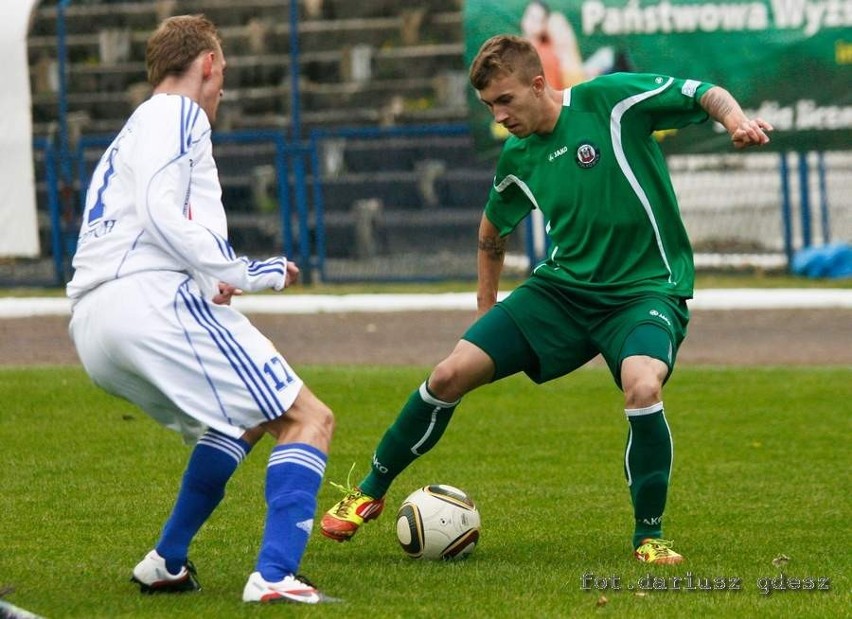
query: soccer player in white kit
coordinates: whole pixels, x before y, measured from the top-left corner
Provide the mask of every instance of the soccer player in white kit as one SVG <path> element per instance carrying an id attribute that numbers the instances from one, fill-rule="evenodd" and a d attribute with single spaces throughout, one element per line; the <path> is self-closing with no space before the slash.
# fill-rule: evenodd
<path id="1" fill-rule="evenodd" d="M 245 586 L 242 598 L 248 602 L 290 601 L 312 603 L 331 601 L 297 573 L 310 533 L 334 423 L 332 411 L 309 390 L 269 340 L 229 304 L 232 296 L 241 292 L 283 288 L 297 279 L 299 269 L 282 255 L 259 261 L 236 256 L 229 242 L 217 168 L 212 155 L 211 130 L 221 97 L 226 63 L 215 26 L 201 15 L 166 18 L 148 41 L 146 60 L 153 96 L 137 108 L 96 166 L 88 191 L 68 295 L 74 304 L 69 330 L 84 367 L 94 382 L 104 390 L 133 402 L 161 424 L 182 434 L 194 447 L 172 512 L 155 546 L 132 572 L 143 593 L 192 591 L 200 588 L 187 552 L 192 539 L 223 498 L 226 483 L 254 445 L 268 432 L 275 440 L 266 471 L 266 523 L 256 567 Z"/>

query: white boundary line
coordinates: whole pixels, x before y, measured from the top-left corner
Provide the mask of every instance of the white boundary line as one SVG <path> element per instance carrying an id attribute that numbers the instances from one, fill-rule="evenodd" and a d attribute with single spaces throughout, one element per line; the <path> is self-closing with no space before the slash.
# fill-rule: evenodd
<path id="1" fill-rule="evenodd" d="M 278 295 L 248 295 L 234 299 L 234 307 L 247 314 L 291 314 L 463 310 L 476 311 L 475 293 L 405 294 L 359 294 L 333 295 L 289 294 Z M 697 290 L 689 306 L 694 310 L 824 309 L 833 308 L 852 309 L 852 289 L 759 289 L 742 288 Z M 0 298 L 0 319 L 40 316 L 57 316 L 70 315 L 70 301 L 61 297 Z M 507 293 L 502 293 L 499 298 L 504 298 Z"/>

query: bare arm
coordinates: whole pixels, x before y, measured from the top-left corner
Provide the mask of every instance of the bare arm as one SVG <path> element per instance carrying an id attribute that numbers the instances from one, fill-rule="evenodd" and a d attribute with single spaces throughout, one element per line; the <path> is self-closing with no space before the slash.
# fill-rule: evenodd
<path id="1" fill-rule="evenodd" d="M 749 119 L 745 114 L 738 103 L 728 91 L 718 86 L 713 86 L 700 99 L 699 104 L 712 118 L 722 124 L 728 132 L 735 147 L 740 148 L 756 145 L 763 145 L 769 142 L 768 132 L 773 130 L 773 126 L 761 118 Z"/>
<path id="2" fill-rule="evenodd" d="M 478 316 L 484 314 L 496 303 L 500 276 L 503 268 L 505 253 L 506 239 L 501 237 L 497 229 L 483 213 L 479 229 L 477 258 L 478 276 L 477 305 Z"/>

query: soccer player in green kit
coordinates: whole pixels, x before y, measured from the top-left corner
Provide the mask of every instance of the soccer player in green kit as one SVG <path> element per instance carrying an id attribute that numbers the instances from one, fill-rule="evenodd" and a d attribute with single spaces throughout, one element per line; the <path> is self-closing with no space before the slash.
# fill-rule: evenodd
<path id="1" fill-rule="evenodd" d="M 337 541 L 349 540 L 364 522 L 378 517 L 384 506 L 383 498 L 394 478 L 437 443 L 462 397 L 477 387 L 523 371 L 537 384 L 564 376 L 601 354 L 623 394 L 628 431 L 624 468 L 634 509 L 635 525 L 632 541 L 635 558 L 646 563 L 676 564 L 684 560 L 662 536 L 662 522 L 672 462 L 672 439 L 663 409 L 662 387 L 671 373 L 690 318 L 686 302 L 693 296 L 694 269 L 692 252 L 663 157 L 652 132 L 676 128 L 713 118 L 724 126 L 736 148 L 767 144 L 771 125 L 761 119 L 749 119 L 728 91 L 708 83 L 651 74 L 611 74 L 557 92 L 546 83 L 539 57 L 528 40 L 499 34 L 484 43 L 470 68 L 470 81 L 496 121 L 512 134 L 504 146 L 478 232 L 478 318 L 449 354 L 410 397 L 377 446 L 368 475 L 322 517 L 322 534 Z M 497 304 L 497 295 L 507 236 L 535 208 L 542 210 L 550 243 L 549 254 L 525 282 Z"/>

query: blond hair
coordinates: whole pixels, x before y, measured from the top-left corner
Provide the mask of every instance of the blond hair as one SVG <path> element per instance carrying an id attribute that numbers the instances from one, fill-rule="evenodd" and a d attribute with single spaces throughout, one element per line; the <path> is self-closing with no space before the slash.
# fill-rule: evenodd
<path id="1" fill-rule="evenodd" d="M 530 81 L 537 76 L 544 73 L 540 57 L 531 43 L 526 39 L 518 36 L 508 35 L 496 35 L 487 40 L 480 48 L 471 66 L 469 74 L 470 83 L 477 90 L 484 90 L 497 76 L 512 75 L 517 75 L 521 81 Z"/>
<path id="2" fill-rule="evenodd" d="M 146 52 L 146 61 L 148 80 L 153 87 L 157 87 L 166 77 L 182 75 L 201 53 L 211 51 L 218 52 L 221 48 L 221 42 L 215 25 L 202 14 L 175 16 L 165 19 L 153 33 L 148 40 Z"/>

